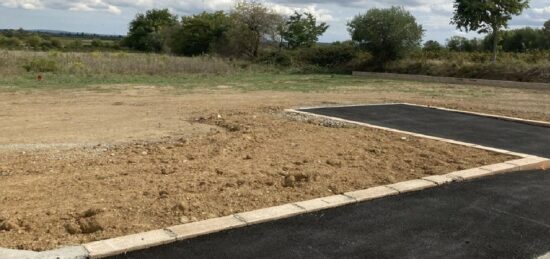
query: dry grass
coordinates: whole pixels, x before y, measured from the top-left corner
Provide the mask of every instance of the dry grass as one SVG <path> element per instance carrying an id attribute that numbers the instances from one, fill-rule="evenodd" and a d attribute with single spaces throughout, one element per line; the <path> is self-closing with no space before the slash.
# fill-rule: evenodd
<path id="1" fill-rule="evenodd" d="M 386 68 L 387 72 L 403 73 L 408 74 L 420 74 L 436 76 L 441 76 L 503 80 L 530 82 L 550 82 L 550 52 L 546 51 L 529 53 L 500 53 L 497 63 L 493 63 L 491 59 L 491 53 L 476 53 L 442 52 L 438 53 L 424 52 L 414 54 L 407 58 L 389 64 Z"/>
<path id="2" fill-rule="evenodd" d="M 149 54 L 129 53 L 121 52 L 117 53 L 101 52 L 82 53 L 70 52 L 66 53 L 56 52 L 3 51 L 0 51 L 0 75 L 7 76 L 15 76 L 24 75 L 28 72 L 51 72 L 59 74 L 82 75 L 109 75 L 113 74 L 122 75 L 156 75 L 179 74 L 226 74 L 232 72 L 241 71 L 244 69 L 237 63 L 219 58 L 206 56 L 200 57 L 180 57 L 157 54 Z"/>

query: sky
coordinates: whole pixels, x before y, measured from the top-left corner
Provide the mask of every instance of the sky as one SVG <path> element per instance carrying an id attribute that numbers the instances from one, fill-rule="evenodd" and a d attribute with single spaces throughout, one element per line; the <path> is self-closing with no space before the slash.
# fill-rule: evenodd
<path id="1" fill-rule="evenodd" d="M 167 8 L 177 15 L 189 15 L 203 11 L 222 10 L 230 10 L 234 4 L 234 0 L 0 0 L 0 28 L 12 28 L 62 30 L 66 31 L 124 35 L 127 33 L 128 24 L 136 14 L 154 8 Z M 313 13 L 318 19 L 330 25 L 329 29 L 319 40 L 323 42 L 344 41 L 350 38 L 346 25 L 355 15 L 366 12 L 370 7 L 384 8 L 392 6 L 402 6 L 413 14 L 426 30 L 424 40 L 436 40 L 443 43 L 448 38 L 455 35 L 470 37 L 480 36 L 475 33 L 467 34 L 457 30 L 449 24 L 453 9 L 453 0 L 292 0 L 264 0 L 259 1 L 269 6 L 281 14 L 288 15 L 295 11 L 307 11 Z M 541 27 L 545 21 L 550 19 L 550 0 L 531 0 L 529 9 L 525 10 L 521 16 L 514 17 L 510 24 L 512 28 L 529 26 L 534 27 Z"/>

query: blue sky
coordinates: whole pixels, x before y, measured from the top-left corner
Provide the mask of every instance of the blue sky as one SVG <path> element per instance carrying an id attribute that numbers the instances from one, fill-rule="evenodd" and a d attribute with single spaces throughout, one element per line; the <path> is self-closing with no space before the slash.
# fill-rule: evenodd
<path id="1" fill-rule="evenodd" d="M 73 0 L 0 0 L 0 28 L 48 29 L 107 34 L 125 34 L 129 22 L 137 13 L 153 8 L 168 8 L 174 13 L 180 15 L 187 15 L 203 11 L 220 10 L 229 10 L 234 4 L 234 0 Z M 350 39 L 345 25 L 354 15 L 365 12 L 371 7 L 388 7 L 393 5 L 402 6 L 411 11 L 426 30 L 425 40 L 434 39 L 443 42 L 448 38 L 454 35 L 461 35 L 470 37 L 477 36 L 475 33 L 466 35 L 448 24 L 452 13 L 452 0 L 346 0 L 342 1 L 322 0 L 266 0 L 262 2 L 283 14 L 290 14 L 295 10 L 312 12 L 322 21 L 327 22 L 331 27 L 320 40 L 326 42 Z M 514 18 L 511 23 L 511 27 L 521 27 L 525 26 L 540 27 L 545 21 L 550 19 L 550 0 L 532 0 L 530 9 L 526 10 L 522 15 Z"/>

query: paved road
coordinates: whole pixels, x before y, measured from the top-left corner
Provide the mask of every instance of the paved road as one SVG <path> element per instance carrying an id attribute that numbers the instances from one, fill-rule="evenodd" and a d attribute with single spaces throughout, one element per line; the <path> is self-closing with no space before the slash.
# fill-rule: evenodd
<path id="1" fill-rule="evenodd" d="M 146 250 L 129 253 L 114 258 L 399 258 L 531 258 L 547 253 L 550 249 L 550 172 L 532 171 L 489 177 L 478 181 L 448 185 L 431 189 L 304 215 L 282 220 L 214 234 Z M 479 144 L 550 157 L 550 129 L 487 118 L 403 105 L 316 109 L 316 113 L 361 121 L 379 125 L 470 142 Z M 509 141 L 517 141 L 521 146 L 505 144 Z"/>
<path id="2" fill-rule="evenodd" d="M 550 157 L 550 128 L 478 116 L 403 104 L 381 105 L 346 107 L 307 109 L 301 110 L 308 112 L 350 120 L 434 136 L 441 137 L 503 149 L 545 157 Z"/>

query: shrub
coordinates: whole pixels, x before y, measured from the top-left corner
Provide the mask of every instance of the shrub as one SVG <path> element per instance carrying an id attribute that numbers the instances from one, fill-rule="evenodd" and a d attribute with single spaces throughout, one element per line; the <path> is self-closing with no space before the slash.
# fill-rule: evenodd
<path id="1" fill-rule="evenodd" d="M 266 51 L 261 53 L 259 58 L 257 60 L 258 63 L 270 65 L 285 66 L 292 66 L 293 64 L 293 59 L 289 51 L 283 50 L 269 50 L 271 51 Z"/>
<path id="2" fill-rule="evenodd" d="M 333 44 L 326 46 L 318 46 L 310 48 L 302 49 L 298 50 L 297 55 L 300 61 L 306 64 L 329 68 L 340 69 L 344 68 L 346 65 L 356 58 L 358 53 L 357 49 L 353 45 L 349 44 Z"/>
<path id="3" fill-rule="evenodd" d="M 23 65 L 23 68 L 28 72 L 54 72 L 58 71 L 58 66 L 56 61 L 52 59 L 41 58 L 37 58 L 30 61 L 26 64 Z"/>

